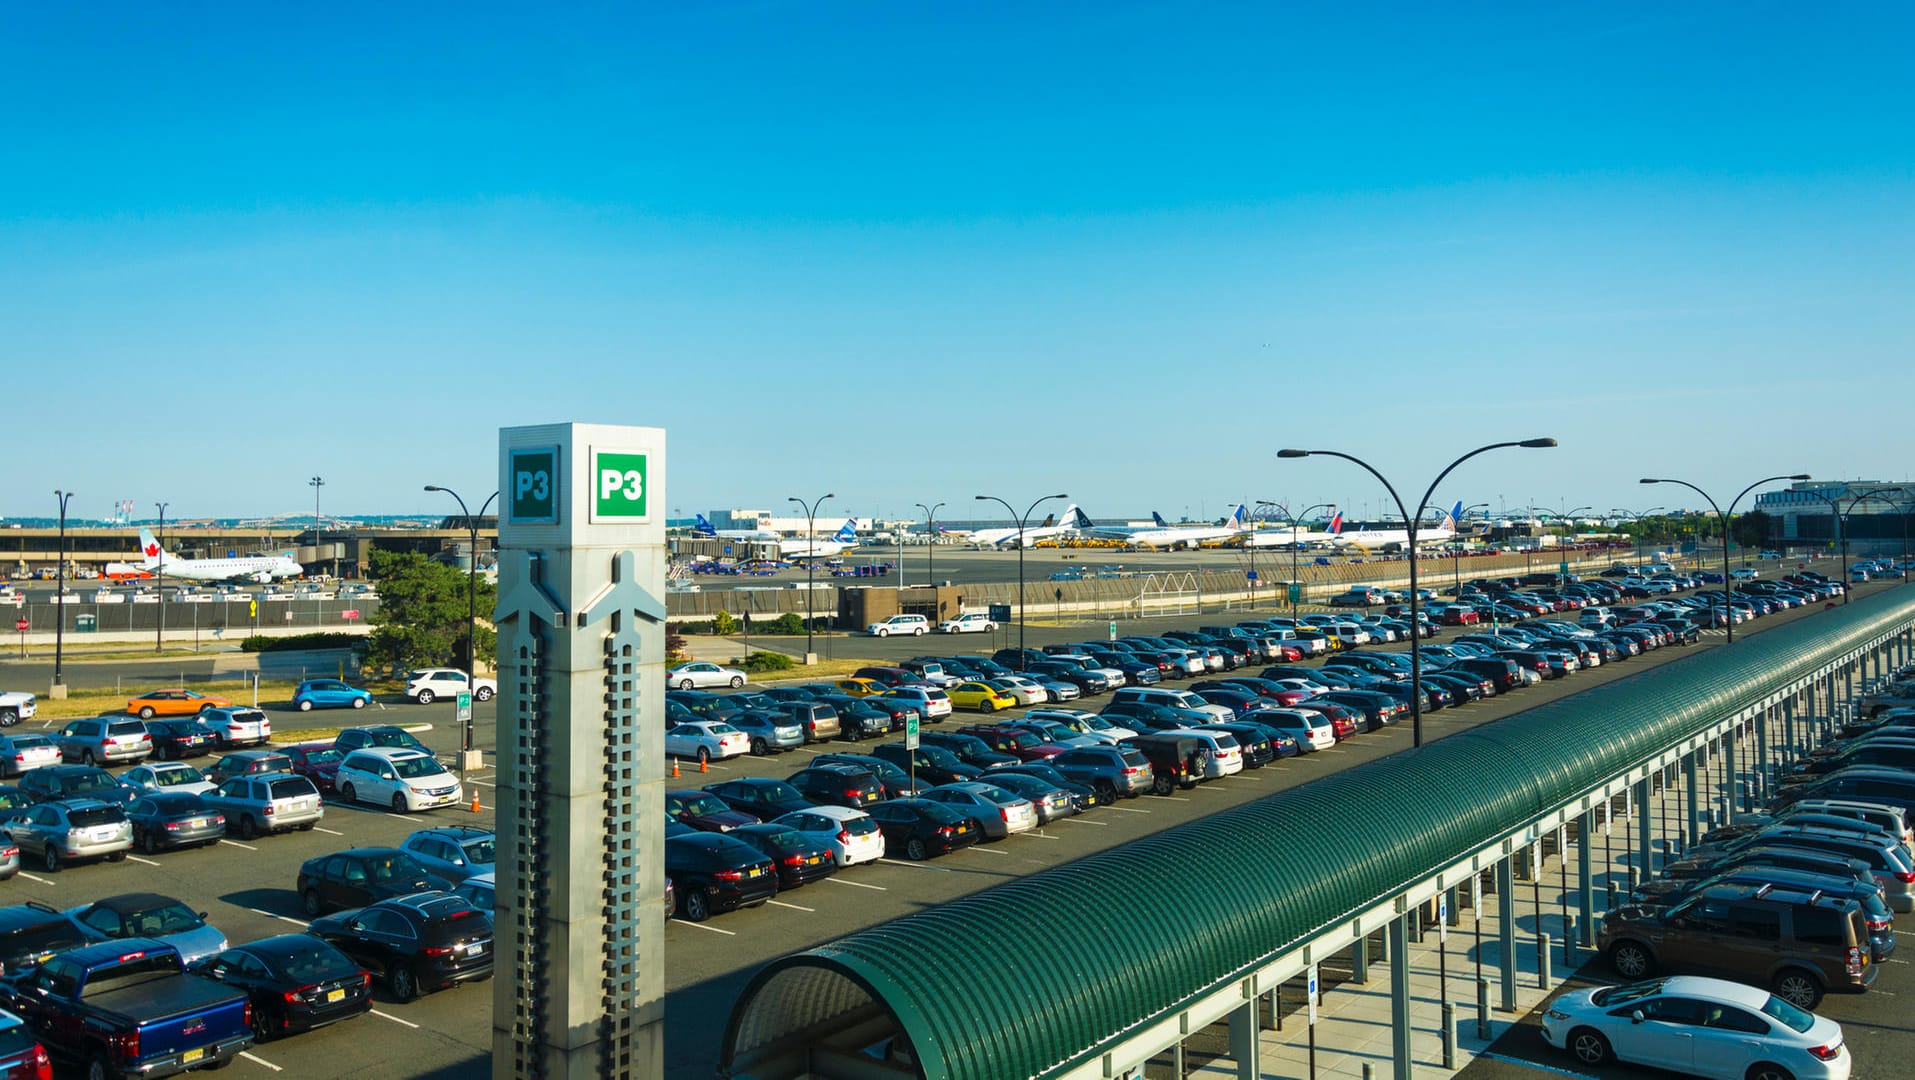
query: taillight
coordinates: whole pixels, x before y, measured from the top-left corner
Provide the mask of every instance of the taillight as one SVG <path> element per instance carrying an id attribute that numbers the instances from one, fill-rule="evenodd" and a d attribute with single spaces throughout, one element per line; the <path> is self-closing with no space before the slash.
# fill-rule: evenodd
<path id="1" fill-rule="evenodd" d="M 1863 951 L 1859 946 L 1851 946 L 1847 951 L 1846 967 L 1848 974 L 1858 976 L 1862 974 L 1866 961 Z"/>
<path id="2" fill-rule="evenodd" d="M 800 855 L 792 855 L 787 857 L 783 860 L 784 864 L 790 866 L 803 866 L 804 856 Z"/>
<path id="3" fill-rule="evenodd" d="M 140 1055 L 140 1037 L 136 1029 L 130 1032 L 114 1034 L 110 1038 L 111 1047 L 123 1058 L 128 1061 L 137 1060 Z M 250 1005 L 248 1005 L 248 1013 L 250 1022 Z"/>
<path id="4" fill-rule="evenodd" d="M 851 835 L 847 829 L 841 829 L 837 834 L 838 841 L 842 843 L 849 843 L 851 840 Z"/>
<path id="5" fill-rule="evenodd" d="M 1866 924 L 1869 931 L 1880 931 L 1887 930 L 1892 925 L 1892 921 L 1888 919 L 1869 919 Z"/>
<path id="6" fill-rule="evenodd" d="M 176 831 L 181 827 L 181 823 L 168 821 L 164 824 L 164 828 L 169 831 Z"/>
<path id="7" fill-rule="evenodd" d="M 275 811 L 273 804 L 269 802 L 264 806 L 263 811 L 264 815 L 269 816 L 273 815 Z"/>
<path id="8" fill-rule="evenodd" d="M 1915 883 L 1915 871 L 1896 871 L 1895 876 L 1898 881 L 1904 883 Z"/>
<path id="9" fill-rule="evenodd" d="M 420 949 L 420 955 L 427 957 L 441 957 L 453 955 L 457 951 L 455 946 L 429 946 Z M 738 876 L 737 871 L 726 871 L 713 876 L 723 880 L 730 880 L 725 876 L 730 873 L 732 880 Z"/>
<path id="10" fill-rule="evenodd" d="M 936 834 L 941 837 L 949 837 L 953 835 L 953 828 L 948 825 L 939 827 L 936 831 Z"/>
<path id="11" fill-rule="evenodd" d="M 863 794 L 857 789 L 846 789 L 844 793 L 846 797 L 857 799 Z"/>
<path id="12" fill-rule="evenodd" d="M 50 1060 L 44 1047 L 36 1043 L 34 1050 L 32 1080 L 53 1080 L 53 1073 L 51 1067 Z"/>
<path id="13" fill-rule="evenodd" d="M 1003 821 L 1007 823 L 1010 821 L 1010 814 L 1008 808 L 1000 808 L 1000 815 Z"/>
<path id="14" fill-rule="evenodd" d="M 318 984 L 310 984 L 296 989 L 283 992 L 282 996 L 287 1005 L 296 1004 L 300 998 L 312 991 L 318 989 Z"/>
<path id="15" fill-rule="evenodd" d="M 1830 1043 L 1820 1046 L 1809 1048 L 1808 1052 L 1820 1060 L 1829 1061 L 1838 1058 L 1841 1053 L 1841 1043 Z"/>

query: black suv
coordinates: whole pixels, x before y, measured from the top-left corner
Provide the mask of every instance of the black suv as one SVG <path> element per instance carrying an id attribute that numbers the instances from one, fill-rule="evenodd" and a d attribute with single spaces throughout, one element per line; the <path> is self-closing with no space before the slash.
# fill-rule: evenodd
<path id="1" fill-rule="evenodd" d="M 943 747 L 922 745 L 915 751 L 908 750 L 903 743 L 886 743 L 872 748 L 872 755 L 913 772 L 918 781 L 927 787 L 979 779 L 984 770 L 976 766 L 966 764 L 951 751 Z"/>
<path id="2" fill-rule="evenodd" d="M 436 888 L 437 884 L 420 863 L 406 852 L 393 848 L 357 848 L 307 860 L 301 866 L 295 883 L 303 910 L 309 919 L 327 911 L 357 907 L 387 899 L 411 895 Z"/>
<path id="3" fill-rule="evenodd" d="M 83 798 L 123 804 L 130 801 L 138 793 L 133 789 L 120 785 L 116 778 L 97 766 L 64 764 L 33 769 L 20 778 L 18 789 L 35 803 Z"/>
<path id="4" fill-rule="evenodd" d="M 793 775 L 786 780 L 803 797 L 817 803 L 859 809 L 885 799 L 883 787 L 875 775 L 860 767 L 848 764 L 816 764 Z"/>
<path id="5" fill-rule="evenodd" d="M 493 924 L 490 916 L 456 895 L 432 891 L 382 901 L 367 907 L 313 920 L 306 932 L 325 940 L 384 981 L 396 1000 L 409 1002 L 421 993 L 492 975 L 494 966 Z"/>
<path id="6" fill-rule="evenodd" d="M 1598 944 L 1620 976 L 1632 981 L 1648 978 L 1658 970 L 1714 976 L 1769 988 L 1778 996 L 1803 1009 L 1814 1009 L 1826 992 L 1861 992 L 1874 982 L 1879 970 L 1871 961 L 1870 938 L 1862 905 L 1854 899 L 1814 889 L 1776 885 L 1722 885 L 1706 888 L 1688 900 L 1666 909 L 1628 903 L 1605 918 Z"/>
<path id="7" fill-rule="evenodd" d="M 0 975 L 11 976 L 36 966 L 51 956 L 90 944 L 96 941 L 58 910 L 36 901 L 0 907 Z"/>

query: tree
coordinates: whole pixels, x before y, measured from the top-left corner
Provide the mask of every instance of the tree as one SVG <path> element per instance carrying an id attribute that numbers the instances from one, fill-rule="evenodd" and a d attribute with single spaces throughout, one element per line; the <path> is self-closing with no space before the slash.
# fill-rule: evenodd
<path id="1" fill-rule="evenodd" d="M 466 666 L 468 573 L 417 553 L 375 550 L 370 555 L 369 574 L 378 584 L 380 607 L 369 620 L 375 627 L 367 642 L 366 661 L 375 666 Z M 480 620 L 476 626 L 476 652 L 482 659 L 495 655 L 496 633 L 488 621 L 496 601 L 496 586 L 480 578 L 477 584 L 476 608 Z"/>
<path id="2" fill-rule="evenodd" d="M 1771 517 L 1765 511 L 1752 510 L 1735 519 L 1732 527 L 1735 543 L 1747 547 L 1760 547 L 1766 545 L 1769 539 Z"/>

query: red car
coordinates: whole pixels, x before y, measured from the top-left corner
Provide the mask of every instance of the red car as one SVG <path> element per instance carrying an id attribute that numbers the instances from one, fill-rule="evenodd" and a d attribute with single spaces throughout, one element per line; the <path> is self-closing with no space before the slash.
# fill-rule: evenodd
<path id="1" fill-rule="evenodd" d="M 33 1032 L 18 1016 L 0 1010 L 0 1078 L 7 1080 L 52 1080 L 53 1074 L 49 1058 L 44 1048 L 35 1037 Z"/>
<path id="2" fill-rule="evenodd" d="M 1359 721 L 1363 718 L 1361 714 L 1350 708 L 1333 702 L 1324 701 L 1304 702 L 1297 707 L 1302 710 L 1313 711 L 1323 716 L 1331 723 L 1336 741 L 1342 742 L 1355 736 L 1362 730 Z"/>
<path id="3" fill-rule="evenodd" d="M 974 736 L 986 742 L 994 751 L 1016 757 L 1021 761 L 1041 763 L 1065 751 L 1067 747 L 1055 742 L 1048 742 L 1035 733 L 999 725 L 973 725 L 959 729 L 961 733 Z"/>
<path id="4" fill-rule="evenodd" d="M 323 795 L 335 792 L 335 778 L 338 767 L 345 753 L 331 745 L 317 746 L 291 746 L 280 751 L 291 760 L 291 772 L 307 777 Z"/>

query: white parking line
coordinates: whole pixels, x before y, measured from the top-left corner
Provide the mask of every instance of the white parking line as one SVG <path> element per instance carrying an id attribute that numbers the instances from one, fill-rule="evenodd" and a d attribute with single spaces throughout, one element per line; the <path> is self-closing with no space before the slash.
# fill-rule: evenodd
<path id="1" fill-rule="evenodd" d="M 1020 835 L 1028 837 L 1055 840 L 1061 839 L 1061 837 L 1049 835 L 1040 829 L 1026 832 Z"/>
<path id="2" fill-rule="evenodd" d="M 1185 797 L 1169 796 L 1160 796 L 1156 797 L 1165 801 L 1188 802 L 1191 800 Z"/>
<path id="3" fill-rule="evenodd" d="M 255 1063 L 268 1068 L 275 1072 L 284 1071 L 281 1067 L 263 1059 L 247 1051 L 241 1051 L 238 1056 L 245 1058 Z"/>
<path id="4" fill-rule="evenodd" d="M 864 888 L 876 891 L 889 891 L 883 887 L 860 882 L 851 881 L 834 876 L 824 880 L 834 883 Z"/>
<path id="5" fill-rule="evenodd" d="M 970 850 L 982 853 L 997 855 L 1006 855 L 1009 853 L 999 849 L 974 846 Z"/>
<path id="6" fill-rule="evenodd" d="M 670 921 L 677 925 L 682 925 L 706 931 L 719 933 L 728 936 L 737 936 L 735 931 L 727 930 L 700 923 L 675 919 Z"/>
<path id="7" fill-rule="evenodd" d="M 20 872 L 18 876 L 23 877 L 41 884 L 50 885 L 56 883 L 49 879 L 43 878 L 24 872 Z"/>
<path id="8" fill-rule="evenodd" d="M 303 927 L 309 926 L 310 924 L 301 920 L 256 908 L 248 908 L 249 911 L 274 919 L 288 922 Z"/>
<path id="9" fill-rule="evenodd" d="M 128 860 L 150 866 L 158 866 L 162 864 L 154 861 L 129 854 L 126 856 Z"/>
<path id="10" fill-rule="evenodd" d="M 928 865 L 923 863 L 886 857 L 883 861 L 887 866 L 900 866 L 939 872 L 952 872 L 946 867 Z"/>
<path id="11" fill-rule="evenodd" d="M 257 847 L 231 840 L 222 838 L 219 842 L 251 851 L 258 851 Z"/>
<path id="12" fill-rule="evenodd" d="M 799 911 L 809 913 L 815 913 L 815 909 L 811 908 L 774 900 L 770 900 L 766 902 L 770 905 Z"/>
<path id="13" fill-rule="evenodd" d="M 1120 812 L 1124 812 L 1136 814 L 1149 814 L 1151 811 L 1133 808 L 1117 806 L 1109 806 L 1104 809 Z"/>
<path id="14" fill-rule="evenodd" d="M 496 788 L 496 784 L 482 780 L 473 779 L 468 782 L 470 782 L 476 785 L 491 788 Z"/>
<path id="15" fill-rule="evenodd" d="M 1077 817 L 1070 817 L 1062 820 L 1072 823 L 1107 827 L 1109 823 L 1107 822 L 1088 820 Z"/>
<path id="16" fill-rule="evenodd" d="M 418 1029 L 420 1025 L 386 1013 L 376 1009 L 370 1009 L 370 1013 L 383 1019 L 414 1029 Z"/>
<path id="17" fill-rule="evenodd" d="M 318 826 L 314 826 L 315 831 L 326 833 L 330 835 L 341 836 L 345 835 L 344 833 Z"/>

